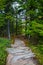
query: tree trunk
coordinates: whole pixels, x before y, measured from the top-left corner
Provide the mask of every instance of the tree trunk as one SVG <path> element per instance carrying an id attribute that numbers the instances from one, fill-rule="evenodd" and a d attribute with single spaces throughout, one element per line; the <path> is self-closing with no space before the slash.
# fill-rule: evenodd
<path id="1" fill-rule="evenodd" d="M 10 24 L 8 19 L 8 38 L 10 41 Z"/>
<path id="2" fill-rule="evenodd" d="M 17 18 L 17 14 L 16 17 L 16 36 L 17 34 L 17 25 L 18 27 Z"/>
<path id="3" fill-rule="evenodd" d="M 27 31 L 27 15 L 25 18 L 26 21 L 25 26 L 25 35 L 27 38 L 27 33 L 26 35 Z"/>

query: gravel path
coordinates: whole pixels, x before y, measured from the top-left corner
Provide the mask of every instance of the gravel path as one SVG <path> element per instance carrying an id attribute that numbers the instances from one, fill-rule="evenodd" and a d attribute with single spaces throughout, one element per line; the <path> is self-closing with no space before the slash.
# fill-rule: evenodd
<path id="1" fill-rule="evenodd" d="M 37 65 L 37 63 L 33 58 L 35 57 L 34 53 L 32 53 L 31 49 L 25 46 L 24 42 L 19 39 L 15 39 L 15 43 L 13 44 L 11 44 L 11 48 L 8 48 L 6 49 L 9 54 L 8 53 L 7 61 L 6 65 Z"/>

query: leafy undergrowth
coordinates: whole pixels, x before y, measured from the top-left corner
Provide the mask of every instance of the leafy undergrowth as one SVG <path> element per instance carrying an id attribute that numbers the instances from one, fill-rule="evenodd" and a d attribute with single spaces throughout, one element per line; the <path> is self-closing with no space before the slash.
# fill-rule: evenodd
<path id="1" fill-rule="evenodd" d="M 7 55 L 6 48 L 10 46 L 10 41 L 9 40 L 4 38 L 0 38 L 0 65 L 5 65 L 6 64 L 6 60 L 8 53 Z"/>
<path id="2" fill-rule="evenodd" d="M 28 43 L 28 42 L 27 40 L 26 45 L 31 48 L 34 53 L 35 53 L 36 57 L 38 60 L 40 64 L 41 65 L 43 65 L 43 44 L 33 45 L 32 43 Z"/>

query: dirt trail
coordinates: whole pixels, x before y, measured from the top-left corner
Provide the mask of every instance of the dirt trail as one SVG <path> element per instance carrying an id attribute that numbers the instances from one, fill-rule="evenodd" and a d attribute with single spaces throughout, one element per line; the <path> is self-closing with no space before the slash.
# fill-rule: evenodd
<path id="1" fill-rule="evenodd" d="M 9 54 L 8 53 L 7 61 L 6 65 L 37 65 L 36 61 L 33 59 L 35 57 L 34 53 L 32 53 L 31 49 L 25 46 L 24 41 L 22 41 L 19 39 L 15 39 L 15 43 L 13 44 L 11 44 L 11 48 L 8 48 L 6 49 Z"/>

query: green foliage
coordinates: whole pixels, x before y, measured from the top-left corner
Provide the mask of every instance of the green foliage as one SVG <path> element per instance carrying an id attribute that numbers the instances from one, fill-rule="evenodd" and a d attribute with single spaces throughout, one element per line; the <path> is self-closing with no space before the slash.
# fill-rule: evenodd
<path id="1" fill-rule="evenodd" d="M 28 0 L 25 2 L 25 5 L 23 5 L 25 10 L 26 9 L 26 15 L 27 17 L 30 17 L 29 19 L 26 20 L 26 22 L 27 22 L 27 20 L 29 21 L 29 25 L 27 27 L 26 33 L 28 35 L 29 34 L 32 37 L 32 39 L 38 39 L 38 43 L 40 39 L 42 41 L 43 40 L 42 38 L 43 38 L 43 12 L 42 12 L 43 10 L 42 6 L 43 6 L 43 4 L 42 4 L 43 1 L 42 0 Z M 28 23 L 27 23 L 28 24 Z M 42 40 L 41 39 L 42 39 Z M 35 41 L 36 42 L 36 41 Z"/>
<path id="2" fill-rule="evenodd" d="M 6 19 L 4 17 L 6 16 L 4 14 L 0 14 L 0 27 L 4 25 L 5 24 L 4 20 Z"/>
<path id="3" fill-rule="evenodd" d="M 43 43 L 42 45 L 40 44 L 36 46 L 31 44 L 29 44 L 30 47 L 35 54 L 37 59 L 39 60 L 40 65 L 43 65 Z"/>
<path id="4" fill-rule="evenodd" d="M 6 35 L 7 32 L 9 31 L 7 29 L 8 29 L 8 21 L 11 23 L 9 24 L 10 26 L 9 27 L 10 27 L 10 33 L 14 34 L 14 32 L 18 34 L 30 35 L 30 37 L 32 37 L 32 41 L 37 40 L 35 41 L 37 44 L 43 44 L 43 0 L 26 0 L 24 1 L 24 0 L 0 0 L 0 9 L 1 11 L 5 11 L 4 15 L 2 12 L 0 13 L 0 35 L 2 35 L 3 36 L 4 33 Z M 7 42 L 7 40 L 4 39 L 0 39 L 0 54 L 1 54 L 0 57 L 3 57 L 1 58 L 1 61 L 0 61 L 1 65 L 3 65 L 3 63 L 5 62 L 5 59 L 2 58 L 6 57 L 6 52 L 5 52 L 5 49 L 8 44 Z M 41 45 L 37 46 L 37 47 L 32 46 L 32 50 L 34 48 L 35 51 L 36 52 L 37 49 L 37 52 L 36 55 L 39 57 L 40 56 L 41 59 L 42 56 L 41 56 L 42 54 L 41 54 L 43 51 L 42 50 L 43 50 L 43 48 L 41 48 L 43 45 L 41 46 Z M 18 14 L 20 15 L 20 12 L 22 12 L 23 10 L 26 10 L 25 15 L 27 17 L 25 19 L 26 21 L 25 22 L 22 22 L 22 20 L 20 18 L 19 19 L 17 17 Z M 13 7 L 11 6 L 13 2 L 17 1 L 18 3 L 20 3 L 20 6 L 18 8 L 15 8 L 15 10 L 13 9 Z M 40 60 L 40 62 L 43 62 L 43 58 L 42 61 Z M 4 61 L 4 62 L 1 62 L 1 61 Z M 38 41 L 39 43 L 37 43 Z M 1 48 L 3 49 L 1 50 Z M 2 54 L 3 51 L 3 54 Z M 38 55 L 37 54 L 38 53 Z M 16 17 L 15 16 L 16 16 Z M 31 38 L 30 38 L 31 39 Z M 6 44 L 7 43 L 7 44 Z M 4 55 L 5 54 L 5 55 Z M 5 65 L 5 64 L 4 64 Z"/>
<path id="5" fill-rule="evenodd" d="M 37 23 L 37 21 L 32 21 L 30 24 L 29 28 L 32 33 L 33 30 L 33 33 L 38 33 L 40 36 L 40 32 L 43 31 L 43 24 Z M 39 21 L 40 21 L 40 20 L 39 19 Z M 31 34 L 31 33 L 30 32 L 30 34 Z"/>
<path id="6" fill-rule="evenodd" d="M 0 38 L 0 65 L 5 65 L 6 64 L 6 60 L 7 56 L 6 48 L 10 46 L 10 41 L 8 39 Z"/>
<path id="7" fill-rule="evenodd" d="M 10 21 L 10 24 L 12 25 L 11 22 L 13 22 L 14 21 L 15 22 L 13 26 L 15 25 L 15 29 L 18 26 L 19 30 L 22 34 L 26 34 L 27 36 L 29 33 L 31 36 L 36 36 L 37 35 L 37 36 L 43 36 L 43 22 L 42 22 L 43 20 L 40 21 L 40 19 L 42 19 L 43 18 L 43 8 L 42 7 L 43 5 L 42 3 L 43 3 L 43 1 L 42 0 L 27 0 L 27 1 L 16 0 L 17 2 L 21 4 L 18 8 L 15 8 L 16 9 L 16 11 L 12 8 L 11 4 L 13 3 L 13 1 L 15 1 L 15 0 L 3 0 L 2 1 L 0 0 L 0 9 L 4 9 L 5 12 L 5 15 L 4 14 L 0 14 L 0 23 L 1 25 L 0 25 L 0 28 L 1 26 L 5 25 L 5 22 L 7 26 L 6 19 L 8 23 L 8 19 Z M 29 24 L 27 23 L 27 20 L 26 20 L 26 23 L 23 24 L 28 24 L 29 25 L 23 26 L 26 27 L 27 30 L 25 31 L 25 28 L 23 30 L 21 22 L 17 23 L 16 20 L 18 21 L 19 19 L 13 17 L 16 16 L 17 14 L 20 14 L 20 11 L 23 11 L 22 9 L 23 9 L 27 11 L 25 12 L 26 17 L 30 17 L 30 19 L 28 19 L 28 21 L 30 21 Z M 19 10 L 19 8 L 23 8 Z M 15 23 L 18 25 L 16 26 Z M 21 30 L 20 28 L 22 28 L 22 31 Z M 23 2 L 26 2 L 23 4 Z M 37 21 L 36 19 L 38 19 Z M 42 23 L 40 24 L 40 22 Z M 9 3 L 8 3 L 9 2 Z M 23 5 L 22 4 L 23 4 Z M 20 27 L 21 26 L 21 27 Z M 12 30 L 11 30 L 12 31 Z M 16 31 L 17 32 L 17 31 Z M 22 32 L 23 31 L 23 32 Z"/>
<path id="8" fill-rule="evenodd" d="M 10 4 L 8 3 L 10 3 L 14 0 L 0 0 L 0 9 L 3 10 Z"/>
<path id="9" fill-rule="evenodd" d="M 39 65 L 43 65 L 43 45 L 40 41 L 40 43 L 37 43 L 37 45 L 32 45 L 34 44 L 27 41 L 26 42 L 26 46 L 30 47 L 32 51 L 35 55 L 35 56 L 37 59 L 39 63 Z"/>

